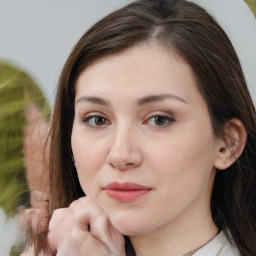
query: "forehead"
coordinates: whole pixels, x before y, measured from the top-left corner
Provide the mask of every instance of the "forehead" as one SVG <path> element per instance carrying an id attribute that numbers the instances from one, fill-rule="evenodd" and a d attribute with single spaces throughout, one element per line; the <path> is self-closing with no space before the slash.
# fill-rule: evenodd
<path id="1" fill-rule="evenodd" d="M 130 48 L 120 53 L 116 54 L 100 59 L 85 69 L 79 76 L 76 85 L 76 96 L 86 93 L 103 93 L 111 90 L 120 93 L 121 92 L 138 95 L 146 91 L 150 94 L 159 93 L 159 89 L 163 93 L 177 93 L 184 97 L 190 94 L 189 90 L 197 88 L 193 72 L 189 64 L 173 50 L 166 47 L 153 44 L 145 44 Z"/>

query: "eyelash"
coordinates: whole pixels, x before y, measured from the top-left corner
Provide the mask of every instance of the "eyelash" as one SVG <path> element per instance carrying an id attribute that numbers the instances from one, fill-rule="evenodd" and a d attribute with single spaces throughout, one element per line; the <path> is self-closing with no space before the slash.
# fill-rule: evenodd
<path id="1" fill-rule="evenodd" d="M 108 119 L 101 115 L 94 114 L 90 114 L 86 116 L 80 120 L 88 126 L 94 128 L 99 128 L 110 124 L 110 122 L 108 120 Z M 152 124 L 153 126 L 158 127 L 165 127 L 169 125 L 175 121 L 175 119 L 167 115 L 161 114 L 152 114 L 151 116 L 146 119 L 147 120 L 142 123 L 145 124 L 150 124 L 150 120 L 153 120 L 154 124 Z M 158 122 L 162 119 L 162 123 L 164 124 L 156 124 L 156 118 L 161 118 Z M 95 122 L 97 121 L 97 118 L 101 119 L 102 123 L 102 124 L 97 125 Z M 90 120 L 91 121 L 93 120 L 94 124 L 90 124 Z"/>
<path id="2" fill-rule="evenodd" d="M 82 119 L 82 122 L 86 124 L 87 126 L 95 128 L 100 128 L 101 126 L 111 123 L 107 120 L 108 119 L 101 115 L 91 114 L 86 116 Z M 95 122 L 97 118 L 103 119 L 104 123 L 101 125 L 99 125 L 95 124 Z M 90 121 L 93 120 L 94 118 L 94 124 L 90 124 Z"/>
<path id="3" fill-rule="evenodd" d="M 153 126 L 158 127 L 165 127 L 169 125 L 175 121 L 174 118 L 171 117 L 167 115 L 161 114 L 153 114 L 143 123 L 149 123 L 149 122 L 152 118 L 154 121 L 152 122 L 154 122 Z M 158 119 L 159 117 L 163 119 L 164 122 L 162 123 L 164 124 L 158 125 L 155 123 L 157 117 Z"/>

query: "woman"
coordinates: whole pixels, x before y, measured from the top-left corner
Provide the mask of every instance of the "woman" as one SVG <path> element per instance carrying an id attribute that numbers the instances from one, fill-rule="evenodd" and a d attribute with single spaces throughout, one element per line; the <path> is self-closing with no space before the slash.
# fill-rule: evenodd
<path id="1" fill-rule="evenodd" d="M 255 112 L 237 56 L 226 34 L 209 14 L 196 4 L 181 0 L 158 1 L 140 0 L 114 12 L 98 22 L 80 39 L 67 60 L 60 77 L 50 132 L 50 156 L 49 160 L 50 176 L 50 198 L 49 205 L 52 216 L 49 226 L 48 242 L 51 249 L 47 254 L 70 255 L 227 255 L 256 255 L 256 214 L 255 210 L 256 160 L 256 119 Z M 37 252 L 44 247 L 41 234 L 34 246 Z"/>

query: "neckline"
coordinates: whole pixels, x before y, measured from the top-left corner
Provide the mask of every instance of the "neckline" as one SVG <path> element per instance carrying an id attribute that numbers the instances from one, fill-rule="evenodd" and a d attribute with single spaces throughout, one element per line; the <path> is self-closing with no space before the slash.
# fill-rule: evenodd
<path id="1" fill-rule="evenodd" d="M 218 233 L 207 242 L 199 247 L 195 249 L 191 250 L 193 251 L 188 252 L 181 256 L 191 256 L 203 247 L 207 245 L 208 244 L 220 234 L 219 230 Z"/>

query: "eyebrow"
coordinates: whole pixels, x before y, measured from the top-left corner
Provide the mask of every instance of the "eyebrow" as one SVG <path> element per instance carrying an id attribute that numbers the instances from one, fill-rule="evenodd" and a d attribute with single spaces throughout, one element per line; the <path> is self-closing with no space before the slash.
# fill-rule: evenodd
<path id="1" fill-rule="evenodd" d="M 161 94 L 159 95 L 152 95 L 141 98 L 137 101 L 137 104 L 140 106 L 146 104 L 148 104 L 154 102 L 162 101 L 168 99 L 176 100 L 181 102 L 187 104 L 187 102 L 179 96 L 171 94 Z M 104 106 L 111 106 L 111 105 L 110 101 L 107 100 L 99 97 L 93 96 L 83 96 L 79 98 L 78 98 L 76 102 L 76 104 L 80 102 L 89 102 L 94 104 L 98 104 Z"/>
<path id="2" fill-rule="evenodd" d="M 168 99 L 177 100 L 183 103 L 187 104 L 187 102 L 182 98 L 176 95 L 172 94 L 163 94 L 159 95 L 153 95 L 142 98 L 138 100 L 138 105 L 142 105 L 154 102 L 161 101 Z"/>
<path id="3" fill-rule="evenodd" d="M 106 106 L 110 106 L 111 104 L 110 102 L 102 98 L 93 96 L 83 96 L 79 98 L 78 98 L 76 102 L 76 104 L 80 102 L 88 102 L 101 105 Z"/>

